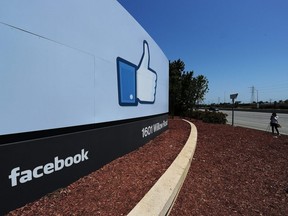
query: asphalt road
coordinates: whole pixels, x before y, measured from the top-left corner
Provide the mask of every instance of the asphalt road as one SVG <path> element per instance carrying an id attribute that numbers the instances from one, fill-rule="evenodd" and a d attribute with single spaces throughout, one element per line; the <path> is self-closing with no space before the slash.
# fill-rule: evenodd
<path id="1" fill-rule="evenodd" d="M 234 111 L 234 126 L 239 126 L 256 129 L 265 131 L 269 131 L 269 129 L 271 133 L 271 129 L 269 125 L 271 113 L 257 112 L 238 111 Z M 278 129 L 281 135 L 282 134 L 288 135 L 288 114 L 278 113 L 277 114 L 279 117 L 278 122 L 281 126 L 282 127 Z M 232 111 L 221 110 L 219 111 L 228 114 L 227 118 L 228 122 L 226 123 L 231 124 L 232 124 Z"/>

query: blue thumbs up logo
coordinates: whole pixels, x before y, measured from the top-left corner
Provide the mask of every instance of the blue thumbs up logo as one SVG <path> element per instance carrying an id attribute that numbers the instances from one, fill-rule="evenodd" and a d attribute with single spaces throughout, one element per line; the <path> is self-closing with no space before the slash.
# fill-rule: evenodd
<path id="1" fill-rule="evenodd" d="M 143 53 L 138 66 L 120 57 L 117 58 L 117 64 L 118 86 L 118 92 L 119 104 L 122 106 L 137 106 L 138 102 L 144 104 L 153 104 L 155 101 L 157 82 L 157 73 L 149 67 L 150 61 L 150 55 L 148 43 L 145 40 L 143 43 Z"/>

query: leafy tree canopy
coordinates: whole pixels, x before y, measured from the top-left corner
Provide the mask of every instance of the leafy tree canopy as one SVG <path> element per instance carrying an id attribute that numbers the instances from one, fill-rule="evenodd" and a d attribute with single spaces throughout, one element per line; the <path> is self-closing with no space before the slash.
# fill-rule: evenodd
<path id="1" fill-rule="evenodd" d="M 182 60 L 178 59 L 169 63 L 169 107 L 170 113 L 173 117 L 174 114 L 179 115 L 183 114 L 188 111 L 193 109 L 198 102 L 204 100 L 205 94 L 209 91 L 208 84 L 209 83 L 206 77 L 202 75 L 197 75 L 199 76 L 194 77 L 194 71 L 185 71 L 185 64 Z"/>

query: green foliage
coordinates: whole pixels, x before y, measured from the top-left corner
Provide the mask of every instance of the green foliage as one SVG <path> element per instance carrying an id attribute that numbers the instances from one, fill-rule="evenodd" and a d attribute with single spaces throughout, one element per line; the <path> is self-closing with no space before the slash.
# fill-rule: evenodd
<path id="1" fill-rule="evenodd" d="M 202 120 L 203 116 L 204 116 L 205 112 L 201 111 L 194 111 L 190 112 L 190 113 L 189 117 L 194 119 L 201 120 Z"/>
<path id="2" fill-rule="evenodd" d="M 221 112 L 217 112 L 203 111 L 192 111 L 188 113 L 187 111 L 186 116 L 193 119 L 202 120 L 204 122 L 209 123 L 222 124 L 226 124 L 227 122 L 226 116 L 228 115 Z"/>
<path id="3" fill-rule="evenodd" d="M 206 77 L 201 75 L 194 77 L 194 71 L 185 71 L 185 65 L 182 60 L 178 59 L 178 60 L 169 63 L 169 110 L 172 117 L 175 115 L 183 115 L 194 108 L 197 103 L 203 100 L 205 95 L 208 91 L 208 81 Z"/>
<path id="4" fill-rule="evenodd" d="M 170 113 L 173 117 L 179 106 L 180 93 L 181 87 L 181 74 L 183 73 L 185 66 L 184 62 L 179 59 L 177 61 L 169 62 L 169 107 Z"/>
<path id="5" fill-rule="evenodd" d="M 202 119 L 203 121 L 204 122 L 209 123 L 226 124 L 227 122 L 227 118 L 226 120 L 227 114 L 225 114 L 221 112 L 206 112 Z"/>

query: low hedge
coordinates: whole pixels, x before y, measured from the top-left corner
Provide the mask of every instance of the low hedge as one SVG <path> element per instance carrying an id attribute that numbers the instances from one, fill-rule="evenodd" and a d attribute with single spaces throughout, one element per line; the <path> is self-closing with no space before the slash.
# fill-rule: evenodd
<path id="1" fill-rule="evenodd" d="M 193 111 L 191 112 L 186 114 L 187 117 L 194 119 L 202 120 L 204 122 L 208 123 L 225 124 L 227 123 L 227 119 L 226 118 L 227 116 L 228 115 L 221 112 L 217 112 L 203 111 Z"/>

